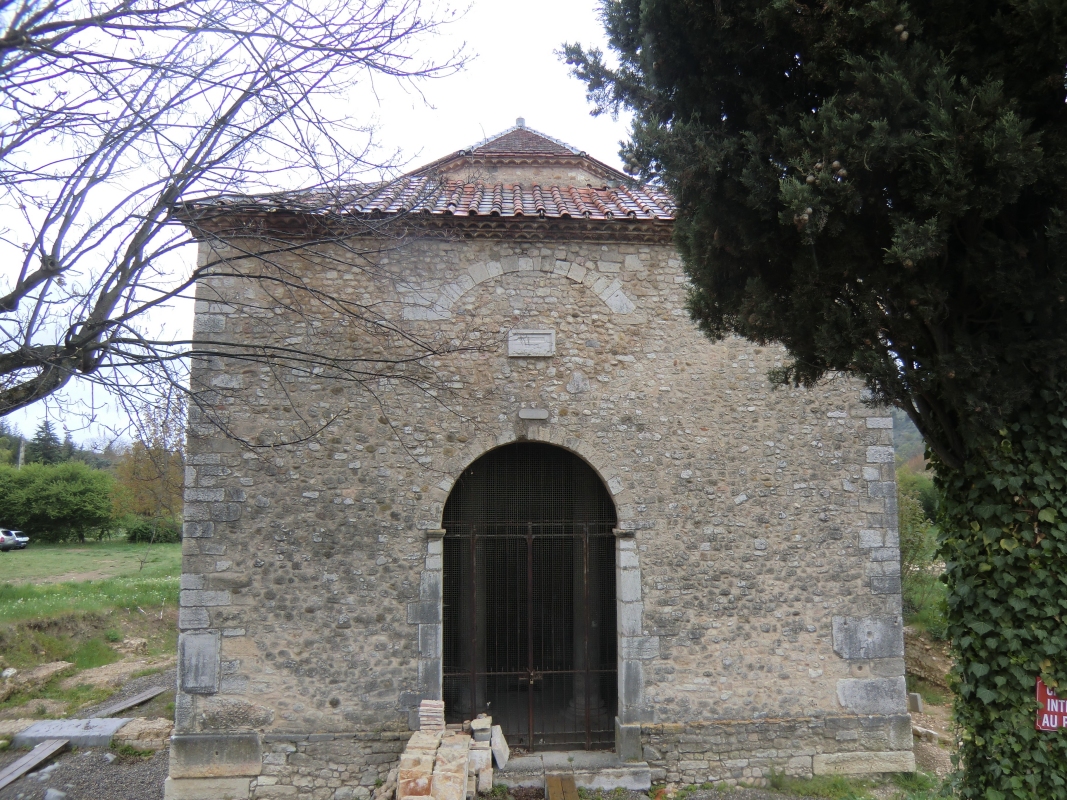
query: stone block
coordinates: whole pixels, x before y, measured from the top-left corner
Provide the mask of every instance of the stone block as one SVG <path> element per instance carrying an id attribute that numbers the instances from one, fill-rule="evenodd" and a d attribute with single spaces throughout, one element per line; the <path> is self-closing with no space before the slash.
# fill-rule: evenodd
<path id="1" fill-rule="evenodd" d="M 256 776 L 262 772 L 262 757 L 259 736 L 255 733 L 177 734 L 171 737 L 170 758 L 170 777 L 175 778 L 206 778 Z"/>
<path id="2" fill-rule="evenodd" d="M 641 728 L 640 724 L 622 723 L 616 716 L 615 726 L 616 752 L 620 761 L 627 762 L 633 762 L 640 761 L 642 753 L 641 742 Z"/>
<path id="3" fill-rule="evenodd" d="M 488 743 L 481 743 L 477 742 L 472 744 L 469 754 L 469 771 L 475 773 L 492 765 L 492 753 Z M 476 745 L 485 745 L 483 748 Z"/>
<path id="4" fill-rule="evenodd" d="M 491 764 L 477 771 L 477 792 L 481 794 L 487 794 L 491 792 L 493 788 L 494 771 Z"/>
<path id="5" fill-rule="evenodd" d="M 815 775 L 828 774 L 863 775 L 890 772 L 915 772 L 915 760 L 912 750 L 902 751 L 860 752 L 814 755 L 812 761 L 812 770 Z"/>
<path id="6" fill-rule="evenodd" d="M 180 593 L 180 602 L 182 606 L 205 606 L 209 607 L 230 605 L 232 601 L 231 595 L 229 591 L 194 590 L 182 590 Z"/>
<path id="7" fill-rule="evenodd" d="M 899 576 L 886 576 L 882 577 L 872 577 L 870 580 L 872 594 L 900 594 L 901 590 L 901 586 Z"/>
<path id="8" fill-rule="evenodd" d="M 575 769 L 574 774 L 575 785 L 579 788 L 590 790 L 612 791 L 619 788 L 637 792 L 647 792 L 651 787 L 652 778 L 650 770 L 647 764 L 641 762 L 617 767 L 604 767 L 591 771 Z"/>
<path id="9" fill-rule="evenodd" d="M 179 778 L 167 777 L 164 783 L 164 800 L 247 800 L 250 790 L 251 778 Z"/>
<path id="10" fill-rule="evenodd" d="M 620 657 L 624 659 L 645 659 L 658 658 L 660 654 L 660 644 L 658 636 L 622 636 L 620 640 Z"/>
<path id="11" fill-rule="evenodd" d="M 410 624 L 439 624 L 441 621 L 441 606 L 439 602 L 432 600 L 427 601 L 407 603 L 407 622 Z"/>
<path id="12" fill-rule="evenodd" d="M 220 672 L 220 636 L 216 633 L 181 633 L 179 637 L 179 665 L 180 683 L 182 691 L 193 694 L 210 694 L 218 691 Z"/>
<path id="13" fill-rule="evenodd" d="M 924 706 L 921 694 L 917 693 L 908 693 L 907 698 L 908 711 L 911 713 L 923 713 Z"/>
<path id="14" fill-rule="evenodd" d="M 210 620 L 207 608 L 201 607 L 181 607 L 179 611 L 178 626 L 180 630 L 202 629 L 210 626 Z"/>
<path id="15" fill-rule="evenodd" d="M 895 452 L 893 446 L 870 446 L 866 448 L 866 459 L 867 463 L 893 463 L 895 459 Z"/>
<path id="16" fill-rule="evenodd" d="M 904 657 L 902 620 L 898 617 L 872 617 L 864 618 L 836 616 L 832 618 L 832 636 L 834 652 L 843 658 L 850 660 L 863 660 L 898 657 Z"/>
<path id="17" fill-rule="evenodd" d="M 906 712 L 906 696 L 905 677 L 893 678 L 855 679 L 840 679 L 837 683 L 837 694 L 840 705 L 855 714 L 868 715 L 894 715 Z"/>
<path id="18" fill-rule="evenodd" d="M 502 728 L 498 725 L 492 726 L 491 742 L 491 748 L 497 768 L 503 770 L 507 765 L 510 755 L 510 749 L 502 732 Z"/>

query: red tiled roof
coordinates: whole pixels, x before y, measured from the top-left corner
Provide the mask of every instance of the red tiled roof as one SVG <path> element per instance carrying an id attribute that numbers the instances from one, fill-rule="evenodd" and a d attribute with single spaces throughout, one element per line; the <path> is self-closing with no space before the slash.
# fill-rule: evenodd
<path id="1" fill-rule="evenodd" d="M 352 214 L 388 215 L 410 213 L 460 217 L 545 218 L 573 218 L 595 220 L 673 220 L 675 205 L 667 193 L 657 187 L 631 184 L 622 173 L 553 138 L 527 128 L 521 120 L 519 125 L 480 143 L 439 160 L 395 180 L 373 185 L 359 185 L 335 192 L 321 190 L 270 195 L 222 197 L 191 204 L 203 212 L 213 207 L 236 211 L 276 211 L 328 216 Z M 601 179 L 605 186 L 570 186 L 479 182 L 465 183 L 440 174 L 439 167 L 473 155 L 486 156 L 490 161 L 513 159 L 582 164 Z"/>
<path id="2" fill-rule="evenodd" d="M 425 213 L 435 215 L 463 217 L 517 217 L 656 220 L 673 220 L 674 204 L 665 191 L 649 186 L 586 187 L 467 183 L 454 180 L 441 181 L 429 176 L 407 176 L 383 184 L 353 188 L 340 196 L 320 192 L 219 198 L 214 202 L 195 204 L 203 211 L 214 205 L 236 210 L 271 210 L 324 215 Z"/>
<path id="3" fill-rule="evenodd" d="M 348 201 L 345 205 L 351 210 L 363 213 L 389 213 L 416 212 L 460 216 L 499 216 L 504 217 L 535 216 L 549 218 L 583 217 L 589 219 L 629 218 L 634 219 L 673 219 L 674 206 L 666 192 L 648 186 L 588 187 L 474 183 L 463 183 L 453 180 L 438 183 L 428 176 L 415 176 L 401 179 Z"/>

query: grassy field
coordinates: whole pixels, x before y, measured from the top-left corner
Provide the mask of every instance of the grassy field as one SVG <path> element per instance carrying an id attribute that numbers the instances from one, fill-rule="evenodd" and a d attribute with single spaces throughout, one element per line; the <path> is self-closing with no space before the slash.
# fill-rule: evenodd
<path id="1" fill-rule="evenodd" d="M 30 545 L 27 549 L 0 554 L 0 667 L 11 666 L 24 671 L 39 664 L 61 660 L 73 662 L 75 674 L 121 660 L 120 643 L 131 637 L 145 638 L 150 656 L 169 655 L 176 649 L 176 623 L 181 555 L 181 544 L 137 545 L 108 542 L 59 545 Z M 0 704 L 0 715 L 50 716 L 107 698 L 115 689 L 85 685 L 63 688 L 65 675 L 40 688 L 15 694 Z"/>
<path id="2" fill-rule="evenodd" d="M 181 544 L 132 545 L 122 542 L 101 542 L 81 545 L 31 545 L 27 549 L 0 554 L 0 623 L 53 618 L 74 613 L 99 613 L 114 609 L 160 609 L 168 605 L 173 608 L 177 603 L 181 555 Z"/>
<path id="3" fill-rule="evenodd" d="M 181 544 L 158 544 L 151 546 L 129 544 L 123 541 L 105 541 L 100 543 L 45 545 L 32 543 L 25 550 L 0 553 L 0 583 L 26 583 L 82 581 L 142 574 L 152 577 L 178 575 L 180 570 Z M 140 562 L 147 557 L 143 571 Z"/>

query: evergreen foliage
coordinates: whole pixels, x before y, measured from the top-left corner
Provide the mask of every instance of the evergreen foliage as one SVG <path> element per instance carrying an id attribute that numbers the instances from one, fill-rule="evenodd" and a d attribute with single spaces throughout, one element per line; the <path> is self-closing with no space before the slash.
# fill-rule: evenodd
<path id="1" fill-rule="evenodd" d="M 760 343 L 783 342 L 793 358 L 777 380 L 812 386 L 829 371 L 842 370 L 864 379 L 874 400 L 906 411 L 926 440 L 943 497 L 939 520 L 947 563 L 949 629 L 957 661 L 957 716 L 964 728 L 962 798 L 1067 798 L 1065 737 L 1034 731 L 1035 679 L 1067 688 L 1067 635 L 1061 632 L 1067 594 L 1062 569 L 1067 530 L 1064 503 L 1067 325 L 1067 107 L 1064 101 L 1067 52 L 1067 4 L 1062 0 L 858 0 L 713 0 L 618 0 L 603 3 L 603 17 L 619 66 L 610 66 L 600 53 L 569 44 L 564 51 L 599 111 L 634 110 L 633 133 L 623 155 L 633 171 L 667 185 L 679 204 L 676 239 L 692 283 L 690 312 L 713 338 L 737 333 Z"/>
<path id="2" fill-rule="evenodd" d="M 25 456 L 27 463 L 54 464 L 64 460 L 64 445 L 57 435 L 51 422 L 46 419 L 39 424 L 34 436 L 27 444 Z"/>

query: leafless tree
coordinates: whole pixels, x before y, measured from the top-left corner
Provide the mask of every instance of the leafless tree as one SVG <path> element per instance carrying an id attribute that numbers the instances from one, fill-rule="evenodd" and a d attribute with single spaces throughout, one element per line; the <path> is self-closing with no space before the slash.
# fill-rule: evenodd
<path id="1" fill-rule="evenodd" d="M 410 366 L 455 345 L 414 339 L 401 328 L 384 323 L 381 311 L 320 293 L 272 256 L 307 244 L 265 234 L 255 247 L 257 258 L 189 266 L 197 239 L 229 238 L 212 220 L 231 216 L 234 197 L 264 192 L 268 188 L 301 189 L 284 204 L 309 203 L 323 238 L 335 242 L 347 267 L 373 271 L 376 251 L 403 236 L 380 221 L 341 213 L 356 180 L 389 165 L 372 147 L 372 128 L 348 120 L 351 93 L 383 79 L 411 82 L 449 74 L 463 65 L 462 51 L 436 64 L 418 58 L 415 47 L 447 20 L 448 8 L 411 0 L 0 0 L 0 250 L 6 267 L 0 273 L 0 417 L 52 395 L 74 379 L 90 382 L 136 406 L 157 383 L 186 387 L 189 358 L 219 356 L 321 371 L 366 385 L 389 373 L 425 385 L 432 371 L 420 374 Z M 235 347 L 209 338 L 179 339 L 162 323 L 164 310 L 206 274 L 222 271 L 260 282 L 276 300 L 301 315 L 345 316 L 368 336 L 405 344 L 401 350 L 358 360 L 305 345 Z"/>

